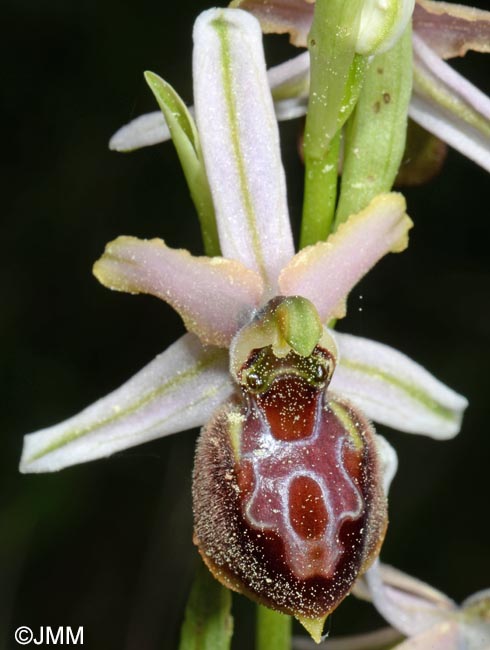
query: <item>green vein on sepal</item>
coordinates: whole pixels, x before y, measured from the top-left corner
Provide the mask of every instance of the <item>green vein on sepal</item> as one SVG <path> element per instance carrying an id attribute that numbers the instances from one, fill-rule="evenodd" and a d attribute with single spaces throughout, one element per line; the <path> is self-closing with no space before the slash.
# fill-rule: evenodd
<path id="1" fill-rule="evenodd" d="M 444 406 L 428 395 L 428 393 L 422 389 L 376 367 L 342 358 L 340 362 L 340 365 L 350 370 L 356 371 L 374 378 L 378 378 L 387 383 L 400 389 L 411 398 L 433 413 L 445 420 L 452 421 L 457 421 L 458 417 L 451 408 Z"/>
<path id="2" fill-rule="evenodd" d="M 229 126 L 231 143 L 234 158 L 236 163 L 239 181 L 239 189 L 242 200 L 249 233 L 252 241 L 252 245 L 259 270 L 262 276 L 266 279 L 267 275 L 264 253 L 261 246 L 261 240 L 254 208 L 240 138 L 237 110 L 235 104 L 235 95 L 233 85 L 233 69 L 234 65 L 232 60 L 230 38 L 228 24 L 223 18 L 216 18 L 212 24 L 218 35 L 221 47 L 222 78 L 223 90 L 227 113 L 226 118 Z"/>
<path id="3" fill-rule="evenodd" d="M 192 367 L 187 370 L 180 373 L 176 376 L 141 397 L 136 401 L 123 408 L 116 410 L 109 416 L 103 419 L 97 421 L 95 425 L 72 429 L 64 433 L 54 441 L 24 461 L 25 465 L 37 460 L 52 452 L 57 450 L 78 439 L 94 431 L 131 415 L 156 399 L 163 396 L 167 392 L 174 390 L 184 383 L 193 379 L 214 363 L 225 354 L 222 350 L 216 350 L 207 355 L 199 361 Z M 207 393 L 206 397 L 211 396 Z"/>

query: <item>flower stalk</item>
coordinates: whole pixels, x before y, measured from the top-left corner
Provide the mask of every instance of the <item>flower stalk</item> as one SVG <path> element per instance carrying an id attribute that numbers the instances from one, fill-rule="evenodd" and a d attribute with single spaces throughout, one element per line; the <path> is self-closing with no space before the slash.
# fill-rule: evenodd
<path id="1" fill-rule="evenodd" d="M 308 38 L 308 45 L 310 56 L 310 92 L 304 137 L 305 183 L 302 221 L 301 246 L 311 245 L 327 237 L 331 229 L 335 207 L 340 135 L 339 131 L 353 107 L 362 82 L 365 58 L 355 54 L 361 15 L 362 0 L 356 0 L 347 3 L 342 0 L 326 1 L 320 0 L 316 3 L 313 22 Z"/>
<path id="2" fill-rule="evenodd" d="M 257 621 L 256 650 L 290 650 L 291 646 L 291 641 L 292 621 L 291 617 L 262 606 L 257 606 Z"/>
<path id="3" fill-rule="evenodd" d="M 212 577 L 203 564 L 199 564 L 186 608 L 184 621 L 182 626 L 179 650 L 230 650 L 233 631 L 233 620 L 231 616 L 231 592 L 223 587 Z"/>

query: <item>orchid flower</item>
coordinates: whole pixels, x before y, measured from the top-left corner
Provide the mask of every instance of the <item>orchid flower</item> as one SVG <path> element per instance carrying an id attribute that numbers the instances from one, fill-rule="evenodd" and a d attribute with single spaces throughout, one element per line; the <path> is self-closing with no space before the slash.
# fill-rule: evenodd
<path id="1" fill-rule="evenodd" d="M 445 595 L 419 580 L 413 578 L 394 568 L 376 561 L 356 587 L 356 594 L 371 600 L 382 616 L 394 627 L 410 639 L 395 647 L 399 650 L 415 650 L 423 648 L 431 648 L 435 650 L 484 650 L 490 647 L 490 589 L 483 590 L 469 597 L 459 606 Z"/>
<path id="2" fill-rule="evenodd" d="M 414 121 L 490 172 L 490 99 L 447 64 L 444 59 L 464 55 L 468 49 L 483 52 L 490 52 L 490 13 L 470 7 L 429 0 L 417 0 L 413 16 L 414 81 L 409 114 Z M 250 11 L 259 19 L 264 32 L 289 33 L 293 44 L 299 47 L 306 47 L 315 4 L 305 0 L 235 0 L 230 5 Z M 269 78 L 275 101 L 277 118 L 281 120 L 295 118 L 306 113 L 309 81 L 309 54 L 303 54 L 269 70 Z M 151 113 L 139 117 L 120 129 L 111 139 L 110 147 L 121 152 L 164 141 L 169 138 L 169 133 L 161 113 Z"/>
<path id="3" fill-rule="evenodd" d="M 490 589 L 486 589 L 474 594 L 458 605 L 444 594 L 425 583 L 377 560 L 374 564 L 355 585 L 353 593 L 361 599 L 371 601 L 392 627 L 361 635 L 343 637 L 329 641 L 328 647 L 332 650 L 375 650 L 380 647 L 389 646 L 396 650 L 487 650 L 490 646 Z M 294 650 L 306 650 L 315 646 L 309 640 L 297 638 L 293 644 Z M 409 637 L 404 641 L 397 644 L 401 637 Z"/>
<path id="4" fill-rule="evenodd" d="M 378 554 L 386 526 L 386 491 L 396 468 L 396 455 L 389 444 L 375 433 L 368 419 L 402 430 L 444 440 L 457 434 L 467 401 L 402 354 L 380 343 L 328 330 L 330 319 L 344 317 L 347 295 L 364 274 L 386 254 L 404 250 L 410 223 L 401 194 L 380 194 L 363 210 L 351 216 L 329 239 L 294 254 L 277 126 L 263 54 L 260 24 L 251 14 L 238 9 L 211 9 L 197 19 L 194 30 L 193 76 L 196 124 L 187 123 L 209 182 L 222 256 L 197 257 L 184 250 L 170 249 L 161 239 L 143 240 L 123 235 L 109 244 L 93 270 L 99 281 L 113 290 L 154 295 L 170 304 L 181 316 L 188 332 L 120 388 L 67 421 L 26 436 L 21 464 L 22 472 L 46 472 L 106 456 L 159 437 L 204 425 L 197 453 L 194 477 L 195 538 L 206 564 L 225 585 L 300 619 L 317 639 L 326 615 L 346 596 L 357 576 L 364 572 Z M 271 545 L 277 552 L 278 538 L 285 544 L 284 561 L 271 556 Z M 304 498 L 311 501 L 311 516 L 302 511 Z"/>

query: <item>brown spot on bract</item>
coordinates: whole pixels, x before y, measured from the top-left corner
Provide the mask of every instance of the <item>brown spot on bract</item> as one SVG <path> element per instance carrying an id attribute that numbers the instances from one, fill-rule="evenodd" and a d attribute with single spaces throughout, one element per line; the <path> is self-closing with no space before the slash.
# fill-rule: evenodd
<path id="1" fill-rule="evenodd" d="M 384 92 L 383 95 L 383 101 L 385 104 L 389 104 L 391 100 L 391 97 L 389 93 L 388 92 Z"/>
<path id="2" fill-rule="evenodd" d="M 377 73 L 381 75 L 381 73 L 382 75 L 384 71 L 382 67 L 378 67 L 377 69 Z"/>
<path id="3" fill-rule="evenodd" d="M 380 102 L 378 101 L 374 103 L 373 108 L 374 113 L 379 113 L 381 106 Z"/>

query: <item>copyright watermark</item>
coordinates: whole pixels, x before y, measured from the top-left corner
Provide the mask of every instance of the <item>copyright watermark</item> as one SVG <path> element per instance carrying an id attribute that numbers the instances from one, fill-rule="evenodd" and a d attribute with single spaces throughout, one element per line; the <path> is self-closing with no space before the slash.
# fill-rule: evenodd
<path id="1" fill-rule="evenodd" d="M 17 643 L 21 645 L 25 645 L 29 644 L 33 640 L 33 636 L 34 636 L 33 632 L 29 627 L 25 626 L 20 626 L 22 627 L 17 628 L 15 632 L 15 639 Z"/>
<path id="2" fill-rule="evenodd" d="M 42 626 L 34 630 L 27 626 L 20 626 L 15 630 L 14 637 L 17 644 L 24 646 L 31 644 L 38 645 L 83 645 L 83 638 L 84 634 L 83 625 L 75 629 L 69 626 L 60 626 L 56 627 L 46 626 Z"/>

